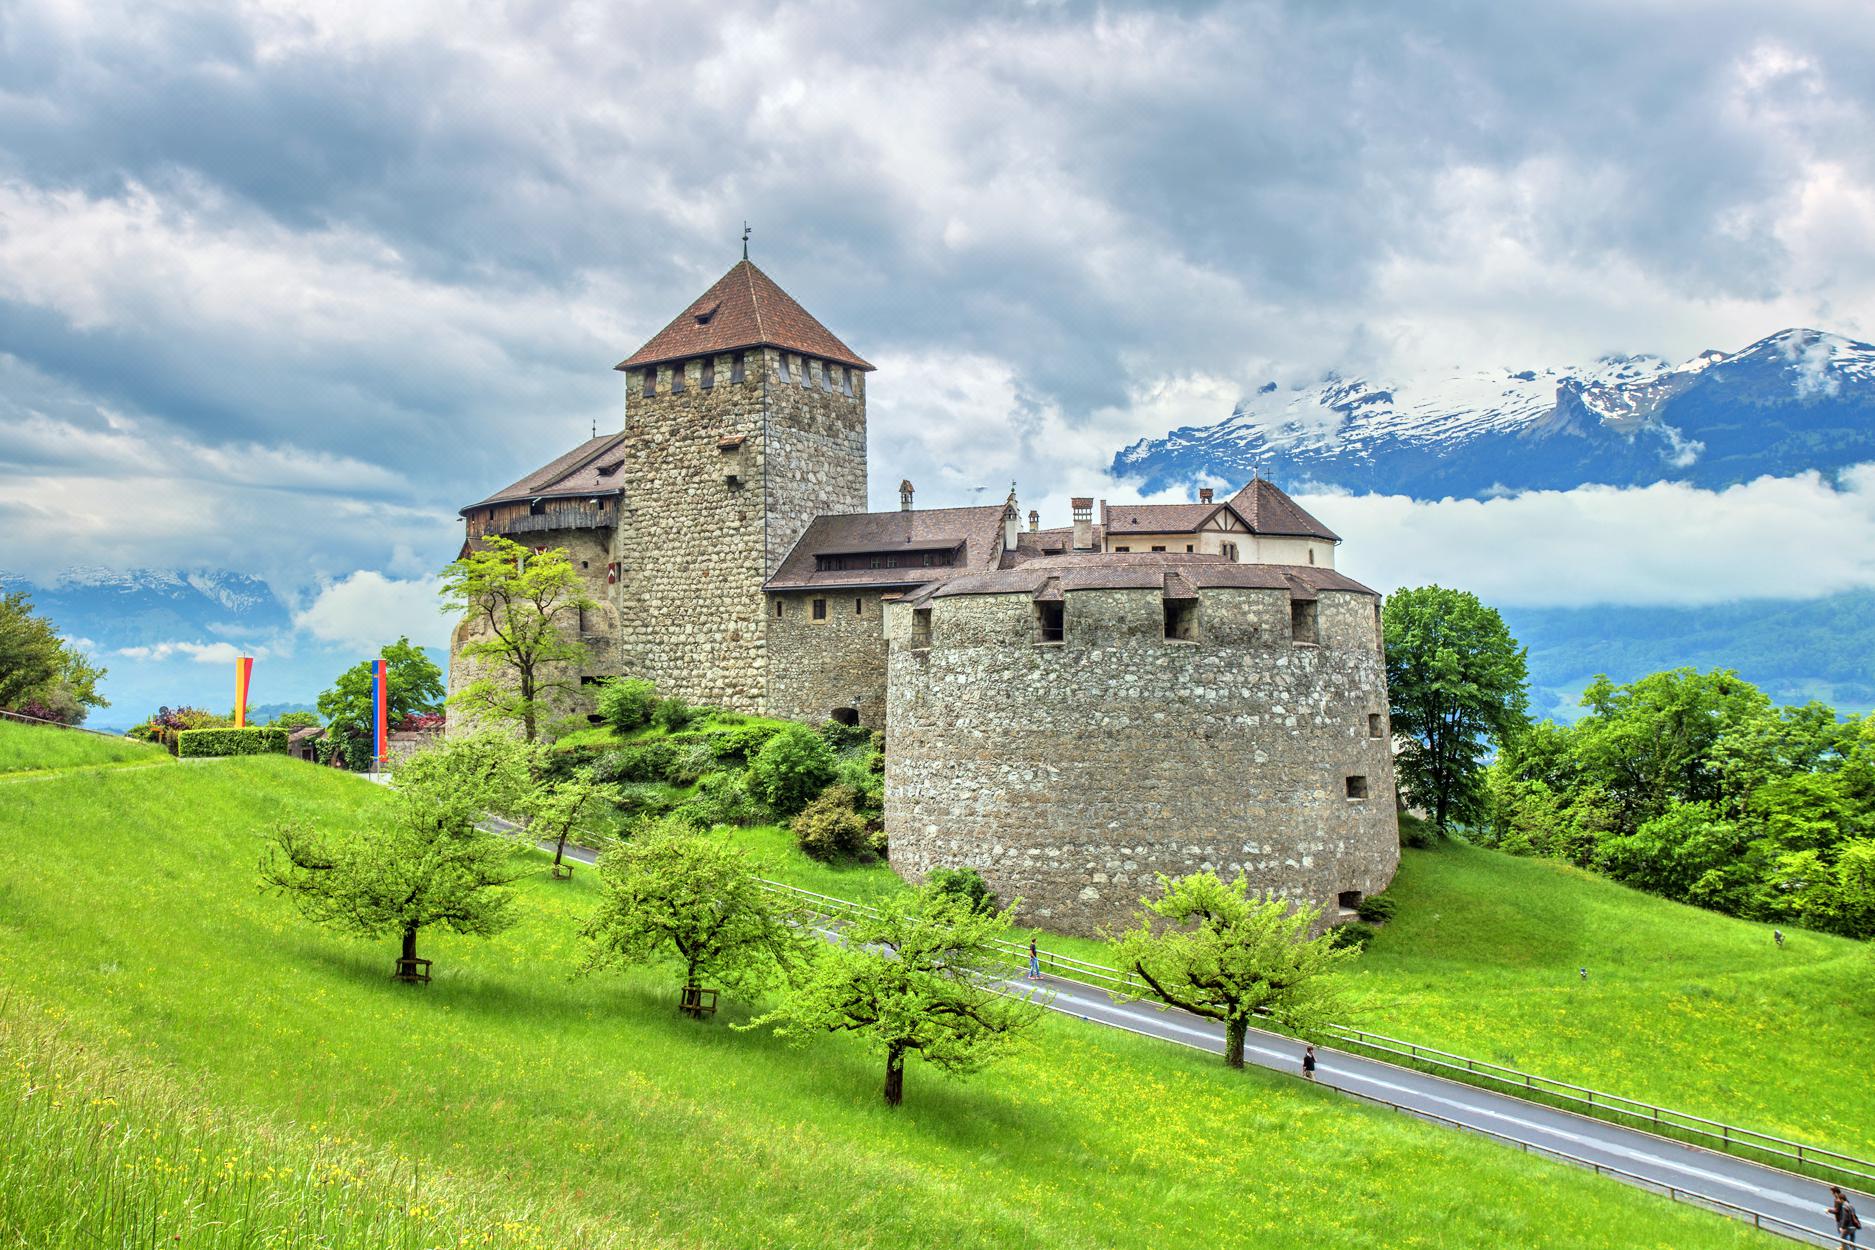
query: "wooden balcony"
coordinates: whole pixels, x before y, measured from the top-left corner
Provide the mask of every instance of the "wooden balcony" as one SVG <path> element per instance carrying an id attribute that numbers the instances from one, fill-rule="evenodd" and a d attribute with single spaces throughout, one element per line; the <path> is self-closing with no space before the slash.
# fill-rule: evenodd
<path id="1" fill-rule="evenodd" d="M 498 514 L 493 520 L 475 515 L 467 519 L 468 536 L 479 537 L 492 533 L 506 536 L 547 531 L 608 527 L 616 519 L 613 509 L 581 504 L 549 505 L 540 512 L 521 514 Z"/>

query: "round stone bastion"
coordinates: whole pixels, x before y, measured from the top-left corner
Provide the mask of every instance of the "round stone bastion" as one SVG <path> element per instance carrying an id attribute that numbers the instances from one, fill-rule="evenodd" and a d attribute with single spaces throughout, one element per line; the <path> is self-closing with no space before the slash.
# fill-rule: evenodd
<path id="1" fill-rule="evenodd" d="M 885 820 L 893 868 L 912 881 L 939 867 L 974 867 L 1005 902 L 1019 897 L 1022 920 L 1068 934 L 1090 935 L 1124 928 L 1159 874 L 1246 874 L 1254 890 L 1322 904 L 1328 924 L 1349 918 L 1362 895 L 1385 889 L 1398 866 L 1399 840 L 1378 595 L 1355 581 L 1323 568 L 1232 564 L 1201 557 L 1092 555 L 1033 560 L 1008 569 L 958 577 L 888 606 Z"/>

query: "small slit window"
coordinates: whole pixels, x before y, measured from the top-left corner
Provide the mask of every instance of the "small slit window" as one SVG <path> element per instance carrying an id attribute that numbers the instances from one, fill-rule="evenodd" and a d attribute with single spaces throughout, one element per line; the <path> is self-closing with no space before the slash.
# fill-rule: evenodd
<path id="1" fill-rule="evenodd" d="M 1197 638 L 1197 600 L 1188 598 L 1167 598 L 1163 600 L 1164 616 L 1164 636 L 1167 641 L 1195 642 Z"/>
<path id="2" fill-rule="evenodd" d="M 789 367 L 788 356 L 784 353 L 778 353 L 777 357 L 780 381 L 789 384 L 792 380 Z"/>
<path id="3" fill-rule="evenodd" d="M 642 387 L 641 394 L 643 398 L 654 398 L 656 393 L 657 369 L 654 365 L 643 369 Z"/>
<path id="4" fill-rule="evenodd" d="M 1036 605 L 1038 629 L 1038 641 L 1045 643 L 1062 643 L 1065 639 L 1065 606 L 1063 601 L 1040 601 Z"/>
<path id="5" fill-rule="evenodd" d="M 1371 739 L 1381 739 L 1384 735 L 1383 717 L 1378 713 L 1369 713 L 1368 718 L 1368 734 Z"/>
<path id="6" fill-rule="evenodd" d="M 913 612 L 910 646 L 915 649 L 930 648 L 932 637 L 932 608 L 915 608 Z"/>
<path id="7" fill-rule="evenodd" d="M 814 621 L 825 621 L 828 616 L 828 609 L 827 600 L 823 598 L 817 598 L 812 601 L 812 607 L 811 616 Z"/>
<path id="8" fill-rule="evenodd" d="M 1292 637 L 1293 643 L 1313 645 L 1319 643 L 1317 604 L 1314 600 L 1291 600 L 1291 613 Z"/>
<path id="9" fill-rule="evenodd" d="M 818 362 L 818 379 L 822 390 L 830 392 L 834 389 L 833 366 L 827 361 Z"/>
<path id="10" fill-rule="evenodd" d="M 863 597 L 855 597 L 854 602 L 854 611 L 856 616 L 864 616 L 864 602 Z"/>
<path id="11" fill-rule="evenodd" d="M 841 371 L 841 389 L 843 394 L 850 397 L 854 395 L 853 382 L 853 368 L 844 366 Z"/>
<path id="12" fill-rule="evenodd" d="M 745 361 L 746 357 L 744 353 L 736 353 L 731 358 L 731 364 L 730 383 L 735 384 L 742 383 L 745 379 Z"/>
<path id="13" fill-rule="evenodd" d="M 784 600 L 777 598 L 774 604 L 774 615 L 778 618 L 784 617 Z"/>
<path id="14" fill-rule="evenodd" d="M 685 390 L 685 377 L 686 367 L 683 362 L 679 362 L 672 367 L 671 373 L 670 394 L 682 394 Z"/>
<path id="15" fill-rule="evenodd" d="M 706 390 L 713 389 L 715 382 L 715 361 L 712 356 L 702 361 L 700 369 L 700 388 Z"/>
<path id="16" fill-rule="evenodd" d="M 1360 775 L 1350 775 L 1345 780 L 1346 795 L 1349 800 L 1366 800 L 1369 796 L 1367 777 Z"/>

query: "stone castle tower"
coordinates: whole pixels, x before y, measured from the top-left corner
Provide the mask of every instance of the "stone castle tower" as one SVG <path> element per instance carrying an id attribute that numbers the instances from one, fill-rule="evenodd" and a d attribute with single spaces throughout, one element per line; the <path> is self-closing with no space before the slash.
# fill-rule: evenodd
<path id="1" fill-rule="evenodd" d="M 816 515 L 864 512 L 867 501 L 865 374 L 873 369 L 745 257 L 638 351 L 615 367 L 626 374 L 627 396 L 618 482 L 624 499 L 618 518 L 616 583 L 608 596 L 617 613 L 618 671 L 648 678 L 668 695 L 754 713 L 766 709 L 768 659 L 764 585 Z"/>

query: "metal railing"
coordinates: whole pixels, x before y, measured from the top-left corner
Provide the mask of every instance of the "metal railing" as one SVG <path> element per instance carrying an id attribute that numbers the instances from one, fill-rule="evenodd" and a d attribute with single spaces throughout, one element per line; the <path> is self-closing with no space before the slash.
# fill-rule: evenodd
<path id="1" fill-rule="evenodd" d="M 0 718 L 23 723 L 51 727 L 85 733 L 113 739 L 120 739 L 125 735 L 115 734 L 107 731 L 88 728 L 84 726 L 70 724 L 11 711 L 0 710 Z"/>
<path id="2" fill-rule="evenodd" d="M 1611 1093 L 1350 1026 L 1330 1024 L 1322 1031 L 1344 1046 L 1405 1059 L 1468 1083 L 1546 1105 L 1563 1103 L 1595 1119 L 1648 1130 L 1737 1157 L 1767 1156 L 1831 1174 L 1830 1179 L 1858 1182 L 1875 1181 L 1875 1161 Z M 1128 999 L 1152 999 L 1147 987 L 1121 970 L 1068 956 L 1037 951 L 1044 971 Z M 871 906 L 760 877 L 763 886 L 829 918 L 877 914 Z M 995 944 L 1018 967 L 1027 967 L 1027 945 L 1000 941 Z"/>

